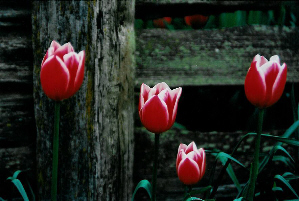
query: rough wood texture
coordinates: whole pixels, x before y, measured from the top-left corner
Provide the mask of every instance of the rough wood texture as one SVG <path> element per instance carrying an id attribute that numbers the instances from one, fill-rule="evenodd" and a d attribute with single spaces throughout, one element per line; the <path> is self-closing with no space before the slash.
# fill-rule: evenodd
<path id="1" fill-rule="evenodd" d="M 136 18 L 149 19 L 159 18 L 167 16 L 172 17 L 182 17 L 188 15 L 196 14 L 213 15 L 218 14 L 224 12 L 233 12 L 237 10 L 263 10 L 278 9 L 281 2 L 277 1 L 234 1 L 212 0 L 136 0 L 136 11 L 135 16 Z"/>
<path id="2" fill-rule="evenodd" d="M 174 86 L 203 85 L 243 85 L 246 74 L 253 58 L 257 54 L 265 55 L 267 59 L 276 54 L 280 56 L 281 62 L 285 62 L 288 66 L 288 82 L 298 82 L 299 60 L 298 56 L 299 40 L 298 41 L 299 32 L 298 28 L 279 27 L 267 26 L 246 26 L 216 30 L 182 31 L 172 31 L 160 29 L 149 29 L 138 31 L 136 44 L 137 54 L 137 68 L 135 86 L 140 86 L 143 82 L 152 85 L 158 82 L 164 81 L 170 85 Z"/>
<path id="3" fill-rule="evenodd" d="M 45 96 L 41 89 L 39 76 L 40 70 L 40 64 L 47 49 L 53 39 L 61 43 L 71 42 L 77 52 L 84 49 L 86 53 L 85 74 L 83 85 L 75 96 L 62 102 L 61 111 L 59 168 L 58 179 L 58 192 L 60 200 L 130 200 L 132 191 L 133 151 L 133 90 L 135 37 L 133 24 L 134 16 L 134 1 L 116 1 L 106 0 L 104 1 L 50 1 L 46 2 L 38 1 L 34 2 L 34 6 L 32 18 L 33 29 L 34 69 L 34 95 L 37 130 L 37 168 L 39 189 L 38 194 L 41 200 L 49 199 L 50 193 L 51 162 L 53 125 L 53 109 L 54 103 Z"/>
<path id="4" fill-rule="evenodd" d="M 16 170 L 27 170 L 27 177 L 32 185 L 35 186 L 35 148 L 36 130 L 34 120 L 34 116 L 32 90 L 32 72 L 33 68 L 32 63 L 33 59 L 31 37 L 31 4 L 30 0 L 15 0 L 13 1 L 0 1 L 0 196 L 4 199 L 11 199 L 19 196 L 18 192 L 14 191 L 15 187 L 6 181 L 7 177 L 12 176 Z"/>
<path id="5" fill-rule="evenodd" d="M 27 0 L 23 2 L 17 1 L 13 4 L 5 1 L 0 1 L 0 84 L 0 112 L 1 116 L 0 121 L 0 147 L 21 146 L 27 145 L 33 141 L 35 137 L 35 130 L 33 122 L 33 110 L 32 87 L 32 59 L 33 61 L 31 42 L 31 9 L 30 2 Z"/>

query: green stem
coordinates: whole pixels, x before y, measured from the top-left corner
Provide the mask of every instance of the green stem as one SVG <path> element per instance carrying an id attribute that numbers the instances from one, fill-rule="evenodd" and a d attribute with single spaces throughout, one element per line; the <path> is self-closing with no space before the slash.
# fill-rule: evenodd
<path id="1" fill-rule="evenodd" d="M 255 141 L 254 159 L 252 165 L 250 175 L 249 186 L 247 196 L 247 200 L 249 201 L 253 201 L 255 189 L 255 186 L 258 174 L 259 162 L 260 144 L 262 128 L 263 120 L 264 109 L 259 109 L 258 124 L 257 135 Z"/>
<path id="2" fill-rule="evenodd" d="M 157 173 L 158 160 L 159 146 L 159 140 L 160 134 L 155 134 L 155 145 L 154 156 L 153 173 L 153 182 L 152 197 L 152 201 L 156 201 L 156 193 Z"/>
<path id="3" fill-rule="evenodd" d="M 192 189 L 192 186 L 190 185 L 185 185 L 185 192 L 183 201 L 187 200 L 188 198 L 192 197 L 191 193 Z"/>
<path id="4" fill-rule="evenodd" d="M 189 186 L 185 185 L 185 193 L 184 198 L 187 196 L 188 192 L 188 187 Z"/>
<path id="5" fill-rule="evenodd" d="M 60 102 L 56 100 L 55 105 L 54 123 L 54 127 L 53 146 L 53 153 L 52 178 L 51 195 L 51 199 L 52 201 L 56 201 L 57 199 L 57 182 L 58 164 L 58 159 L 59 141 L 59 127 L 60 109 Z"/>

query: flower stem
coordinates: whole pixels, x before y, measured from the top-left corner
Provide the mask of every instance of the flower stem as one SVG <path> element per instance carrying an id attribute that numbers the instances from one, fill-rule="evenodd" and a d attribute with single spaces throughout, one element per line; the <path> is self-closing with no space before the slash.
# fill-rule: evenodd
<path id="1" fill-rule="evenodd" d="M 159 146 L 159 140 L 160 134 L 155 134 L 155 139 L 154 156 L 153 173 L 153 182 L 152 197 L 152 201 L 156 201 L 156 193 L 157 173 L 158 160 Z"/>
<path id="2" fill-rule="evenodd" d="M 60 109 L 60 101 L 56 101 L 55 104 L 54 123 L 54 127 L 53 146 L 53 153 L 52 178 L 51 195 L 51 199 L 52 201 L 56 201 L 57 199 L 57 182 L 58 164 L 58 159 L 59 141 L 59 127 Z"/>
<path id="3" fill-rule="evenodd" d="M 247 200 L 249 201 L 253 201 L 255 189 L 255 186 L 258 174 L 259 162 L 260 143 L 261 137 L 262 128 L 263 120 L 264 109 L 259 109 L 258 122 L 257 135 L 255 141 L 254 159 L 253 161 L 251 170 L 250 175 L 249 186 L 247 194 Z"/>

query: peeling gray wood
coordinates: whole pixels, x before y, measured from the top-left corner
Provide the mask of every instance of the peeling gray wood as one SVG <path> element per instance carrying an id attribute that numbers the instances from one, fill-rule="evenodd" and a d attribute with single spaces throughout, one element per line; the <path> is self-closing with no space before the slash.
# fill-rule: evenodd
<path id="1" fill-rule="evenodd" d="M 17 0 L 13 1 L 0 1 L 0 190 L 0 197 L 11 199 L 20 196 L 12 191 L 13 187 L 6 179 L 10 176 L 17 170 L 26 171 L 27 177 L 30 183 L 35 186 L 36 177 L 35 170 L 35 151 L 36 129 L 34 121 L 33 99 L 32 88 L 33 83 L 32 78 L 33 72 L 32 60 L 33 60 L 31 36 L 31 2 L 27 0 L 22 1 Z"/>
<path id="2" fill-rule="evenodd" d="M 299 48 L 299 32 L 298 28 L 263 26 L 248 26 L 214 30 L 171 31 L 160 29 L 148 29 L 137 31 L 136 54 L 137 69 L 136 74 L 135 86 L 140 86 L 143 82 L 152 85 L 158 82 L 164 81 L 170 85 L 175 86 L 225 85 L 243 85 L 246 74 L 253 58 L 257 54 L 263 55 L 268 59 L 275 54 L 279 55 L 281 62 L 285 62 L 288 67 L 287 82 L 299 82 L 299 78 L 298 74 L 299 68 L 299 59 L 297 56 Z"/>
<path id="3" fill-rule="evenodd" d="M 50 187 L 53 117 L 53 101 L 49 100 L 42 92 L 39 78 L 40 64 L 44 55 L 52 40 L 54 39 L 61 43 L 71 42 L 77 52 L 84 49 L 86 53 L 85 74 L 83 85 L 75 96 L 63 102 L 61 107 L 60 146 L 58 193 L 61 200 L 130 200 L 132 192 L 133 150 L 133 97 L 134 59 L 135 39 L 133 23 L 134 17 L 134 1 L 107 1 L 53 1 L 45 2 L 35 1 L 32 20 L 33 32 L 34 63 L 34 90 L 35 110 L 37 129 L 37 168 L 39 189 L 38 193 L 41 199 L 48 199 L 50 195 Z"/>

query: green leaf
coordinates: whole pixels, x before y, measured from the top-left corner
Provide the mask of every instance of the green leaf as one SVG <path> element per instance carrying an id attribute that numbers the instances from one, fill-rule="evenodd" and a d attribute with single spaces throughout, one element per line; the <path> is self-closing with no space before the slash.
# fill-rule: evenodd
<path id="1" fill-rule="evenodd" d="M 299 199 L 299 197 L 296 192 L 285 178 L 280 175 L 275 175 L 275 177 L 274 178 L 279 180 L 287 186 L 298 199 Z"/>
<path id="2" fill-rule="evenodd" d="M 199 194 L 209 190 L 213 187 L 211 186 L 206 186 L 208 187 L 204 187 L 199 189 L 195 189 L 190 192 L 191 195 Z"/>
<path id="3" fill-rule="evenodd" d="M 224 167 L 225 163 L 226 165 L 227 159 L 228 159 L 232 160 L 246 169 L 244 165 L 236 159 L 230 156 L 230 155 L 223 152 L 219 152 L 216 156 L 216 158 L 215 160 L 219 159 Z M 230 163 L 226 169 L 227 172 L 230 177 L 234 183 L 239 193 L 241 191 L 241 187 L 239 182 L 237 178 L 231 165 Z M 211 154 L 214 155 L 216 154 Z"/>
<path id="4" fill-rule="evenodd" d="M 299 141 L 294 139 L 289 139 L 291 138 L 285 137 L 275 136 L 267 134 L 261 134 L 262 137 L 267 138 L 280 142 L 281 143 L 279 144 L 284 143 L 295 146 L 299 146 Z"/>
<path id="5" fill-rule="evenodd" d="M 279 150 L 285 153 L 293 162 L 294 163 L 295 163 L 294 160 L 286 150 L 280 145 L 275 145 L 271 150 L 268 155 L 264 157 L 263 161 L 260 163 L 259 168 L 259 173 L 261 172 L 268 163 L 270 159 L 272 159 L 276 152 Z"/>
<path id="6" fill-rule="evenodd" d="M 237 199 L 234 199 L 234 201 L 242 201 L 243 199 L 243 197 L 241 197 Z"/>
<path id="7" fill-rule="evenodd" d="M 297 175 L 292 174 L 294 173 L 289 172 L 285 172 L 282 176 L 287 180 L 299 179 L 299 176 Z"/>
<path id="8" fill-rule="evenodd" d="M 184 201 L 189 201 L 196 200 L 203 201 L 205 200 L 195 197 L 190 197 Z"/>
<path id="9" fill-rule="evenodd" d="M 28 197 L 22 184 L 20 181 L 21 180 L 15 179 L 13 179 L 11 180 L 14 185 L 15 185 L 22 196 L 24 200 L 25 201 L 29 201 Z"/>
<path id="10" fill-rule="evenodd" d="M 273 186 L 272 191 L 276 192 L 279 191 L 283 192 L 283 189 L 280 187 L 274 187 Z"/>
<path id="11" fill-rule="evenodd" d="M 148 194 L 151 200 L 152 195 L 151 192 L 152 192 L 152 188 L 150 182 L 147 180 L 141 180 L 137 185 L 132 196 L 132 197 L 131 201 L 134 201 L 135 197 L 135 196 L 137 192 L 140 188 L 144 188 Z"/>
<path id="12" fill-rule="evenodd" d="M 19 176 L 18 175 L 23 171 L 20 170 L 16 170 L 18 171 L 15 171 L 12 177 L 15 179 Z"/>
<path id="13" fill-rule="evenodd" d="M 299 120 L 298 120 L 292 124 L 285 132 L 282 136 L 283 137 L 288 138 L 289 137 L 295 132 L 299 125 Z"/>
<path id="14" fill-rule="evenodd" d="M 244 165 L 236 159 L 230 155 L 224 152 L 219 152 L 218 154 L 214 153 L 211 154 L 215 156 L 216 154 L 216 158 L 215 160 L 219 159 L 221 162 L 224 161 L 225 158 L 225 163 L 227 159 L 229 159 L 235 162 L 241 166 L 246 169 Z"/>
<path id="15" fill-rule="evenodd" d="M 289 167 L 290 168 L 294 170 L 295 170 L 295 163 L 288 158 L 284 156 L 279 155 L 277 156 L 273 156 L 272 162 L 273 161 L 278 161 L 283 163 Z"/>

